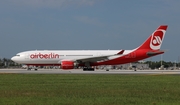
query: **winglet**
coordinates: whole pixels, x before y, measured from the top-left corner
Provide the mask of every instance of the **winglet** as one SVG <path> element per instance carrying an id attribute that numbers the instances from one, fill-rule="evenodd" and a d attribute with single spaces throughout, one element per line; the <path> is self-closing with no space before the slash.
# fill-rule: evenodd
<path id="1" fill-rule="evenodd" d="M 118 53 L 116 54 L 118 55 L 125 53 L 124 52 L 124 50 L 122 50 Z"/>

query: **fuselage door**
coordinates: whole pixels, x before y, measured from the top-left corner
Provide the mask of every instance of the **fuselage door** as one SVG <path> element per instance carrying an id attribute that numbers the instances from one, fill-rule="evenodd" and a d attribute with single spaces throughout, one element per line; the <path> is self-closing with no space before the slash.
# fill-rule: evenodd
<path id="1" fill-rule="evenodd" d="M 30 57 L 28 53 L 25 54 L 25 59 L 29 59 L 29 57 Z"/>

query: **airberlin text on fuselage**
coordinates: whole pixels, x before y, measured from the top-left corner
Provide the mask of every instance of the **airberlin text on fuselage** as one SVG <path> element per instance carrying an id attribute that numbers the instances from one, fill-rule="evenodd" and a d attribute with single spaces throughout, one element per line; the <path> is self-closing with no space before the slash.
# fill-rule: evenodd
<path id="1" fill-rule="evenodd" d="M 59 58 L 61 57 L 57 54 L 53 53 L 46 54 L 36 53 L 35 54 L 31 54 L 30 57 L 32 59 L 48 59 Z"/>

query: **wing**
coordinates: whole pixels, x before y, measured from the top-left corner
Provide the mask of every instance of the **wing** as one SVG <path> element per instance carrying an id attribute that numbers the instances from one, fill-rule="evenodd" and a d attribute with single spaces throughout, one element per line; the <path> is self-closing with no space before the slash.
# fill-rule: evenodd
<path id="1" fill-rule="evenodd" d="M 80 63 L 91 62 L 103 61 L 110 60 L 108 59 L 118 57 L 124 53 L 124 50 L 122 50 L 118 53 L 113 55 L 99 56 L 91 57 L 87 58 L 77 59 L 75 60 Z"/>

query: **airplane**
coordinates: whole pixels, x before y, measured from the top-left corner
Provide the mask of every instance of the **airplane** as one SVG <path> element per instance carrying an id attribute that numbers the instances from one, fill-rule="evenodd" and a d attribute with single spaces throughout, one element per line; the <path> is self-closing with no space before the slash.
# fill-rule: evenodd
<path id="1" fill-rule="evenodd" d="M 60 66 L 61 69 L 66 70 L 73 69 L 77 67 L 83 67 L 84 72 L 85 71 L 94 71 L 94 66 L 105 65 L 116 65 L 128 63 L 138 61 L 161 54 L 162 54 L 166 51 L 160 50 L 168 25 L 161 25 L 153 32 L 143 44 L 136 48 L 131 50 L 38 50 L 19 52 L 21 53 L 16 54 L 16 56 L 12 57 L 11 60 L 17 63 L 27 65 L 30 70 L 29 66 Z"/>

